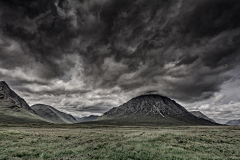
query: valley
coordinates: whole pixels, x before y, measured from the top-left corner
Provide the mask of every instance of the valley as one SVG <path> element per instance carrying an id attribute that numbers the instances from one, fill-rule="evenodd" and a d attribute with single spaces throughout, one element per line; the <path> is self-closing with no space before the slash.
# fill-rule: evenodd
<path id="1" fill-rule="evenodd" d="M 60 0 L 0 0 L 0 160 L 232 160 L 240 160 L 240 0 Z"/>
<path id="2" fill-rule="evenodd" d="M 13 91 L 9 87 L 5 82 L 0 82 L 1 89 L 0 110 L 0 160 L 24 159 L 39 159 L 46 160 L 50 159 L 61 160 L 87 160 L 91 159 L 114 160 L 133 160 L 138 159 L 142 160 L 165 159 L 236 159 L 240 158 L 240 127 L 223 125 L 216 123 L 204 115 L 200 112 L 190 112 L 170 98 L 159 95 L 143 95 L 133 98 L 119 107 L 115 107 L 106 112 L 101 116 L 92 116 L 80 118 L 76 118 L 69 114 L 60 111 L 51 106 L 42 104 L 37 104 L 30 107 L 25 100 L 20 97 Z"/>

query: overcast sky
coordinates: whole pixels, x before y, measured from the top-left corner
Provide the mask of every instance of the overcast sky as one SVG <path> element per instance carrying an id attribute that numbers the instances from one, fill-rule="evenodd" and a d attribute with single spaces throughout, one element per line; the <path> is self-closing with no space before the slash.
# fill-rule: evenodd
<path id="1" fill-rule="evenodd" d="M 100 115 L 106 111 L 123 103 L 136 96 L 147 93 L 158 93 L 175 100 L 189 110 L 199 110 L 217 122 L 224 123 L 230 119 L 240 119 L 240 0 L 234 0 L 94 0 L 0 0 L 0 80 L 8 83 L 11 88 L 31 105 L 38 103 L 42 103 L 53 106 L 60 110 L 70 113 L 75 116 Z"/>

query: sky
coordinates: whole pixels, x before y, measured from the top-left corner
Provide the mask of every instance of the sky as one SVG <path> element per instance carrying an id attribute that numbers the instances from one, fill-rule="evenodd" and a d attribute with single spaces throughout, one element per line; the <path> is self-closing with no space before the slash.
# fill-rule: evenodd
<path id="1" fill-rule="evenodd" d="M 164 95 L 178 102 L 189 111 L 199 110 L 203 113 L 217 122 L 224 123 L 231 119 L 240 119 L 240 67 L 239 63 L 240 57 L 240 0 L 234 0 L 107 0 L 0 0 L 0 81 L 6 81 L 8 85 L 30 105 L 42 103 L 49 105 L 78 117 L 93 115 L 100 115 L 112 108 L 118 106 L 139 95 L 153 93 Z"/>

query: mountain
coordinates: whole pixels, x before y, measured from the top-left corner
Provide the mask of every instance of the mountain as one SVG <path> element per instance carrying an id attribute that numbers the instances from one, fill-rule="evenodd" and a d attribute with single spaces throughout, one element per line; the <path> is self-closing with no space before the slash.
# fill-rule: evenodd
<path id="1" fill-rule="evenodd" d="M 12 105 L 12 106 L 14 105 L 19 107 L 34 114 L 36 114 L 29 106 L 26 102 L 25 100 L 18 96 L 15 92 L 11 90 L 9 86 L 8 86 L 6 82 L 2 81 L 0 83 L 0 96 L 1 104 L 3 105 L 7 104 L 5 105 Z"/>
<path id="2" fill-rule="evenodd" d="M 168 126 L 171 125 L 216 125 L 216 123 L 196 117 L 190 113 L 183 107 L 174 101 L 167 97 L 159 95 L 151 94 L 146 95 L 142 95 L 132 99 L 126 103 L 118 107 L 115 107 L 110 110 L 97 119 L 99 121 L 98 123 L 108 124 L 137 125 L 147 125 L 152 124 Z"/>
<path id="3" fill-rule="evenodd" d="M 226 123 L 226 125 L 236 126 L 240 125 L 240 119 L 238 120 L 231 120 Z"/>
<path id="4" fill-rule="evenodd" d="M 190 113 L 199 118 L 201 118 L 215 123 L 215 121 L 211 119 L 199 111 L 191 111 Z"/>
<path id="5" fill-rule="evenodd" d="M 69 114 L 67 114 L 56 109 L 50 106 L 42 104 L 37 104 L 30 107 L 41 117 L 48 120 L 49 121 L 53 123 L 57 123 L 61 124 L 66 123 L 77 123 L 76 119 L 71 115 Z"/>
<path id="6" fill-rule="evenodd" d="M 79 122 L 86 122 L 95 120 L 100 116 L 91 115 L 87 117 L 77 118 L 75 119 Z"/>
<path id="7" fill-rule="evenodd" d="M 27 104 L 25 100 L 20 97 L 13 91 L 10 88 L 7 84 L 6 82 L 2 81 L 0 83 L 0 122 L 15 123 L 46 123 L 46 121 L 42 118 L 37 115 L 35 111 L 31 109 L 29 105 Z"/>

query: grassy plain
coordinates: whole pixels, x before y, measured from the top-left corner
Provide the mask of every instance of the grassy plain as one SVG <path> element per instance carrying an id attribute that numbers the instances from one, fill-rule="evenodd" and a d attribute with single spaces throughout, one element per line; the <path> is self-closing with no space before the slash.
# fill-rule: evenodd
<path id="1" fill-rule="evenodd" d="M 4 124 L 0 124 L 0 160 L 14 159 L 18 160 L 23 159 L 62 159 L 60 160 L 75 159 L 77 160 L 82 159 L 90 159 L 128 160 L 135 159 L 141 160 L 164 159 L 220 159 L 240 159 L 240 127 L 218 126 L 188 126 L 166 127 L 158 127 L 154 126 L 150 127 L 132 126 L 107 126 L 83 124 L 65 125 L 39 124 L 27 124 L 23 125 L 11 124 Z"/>

